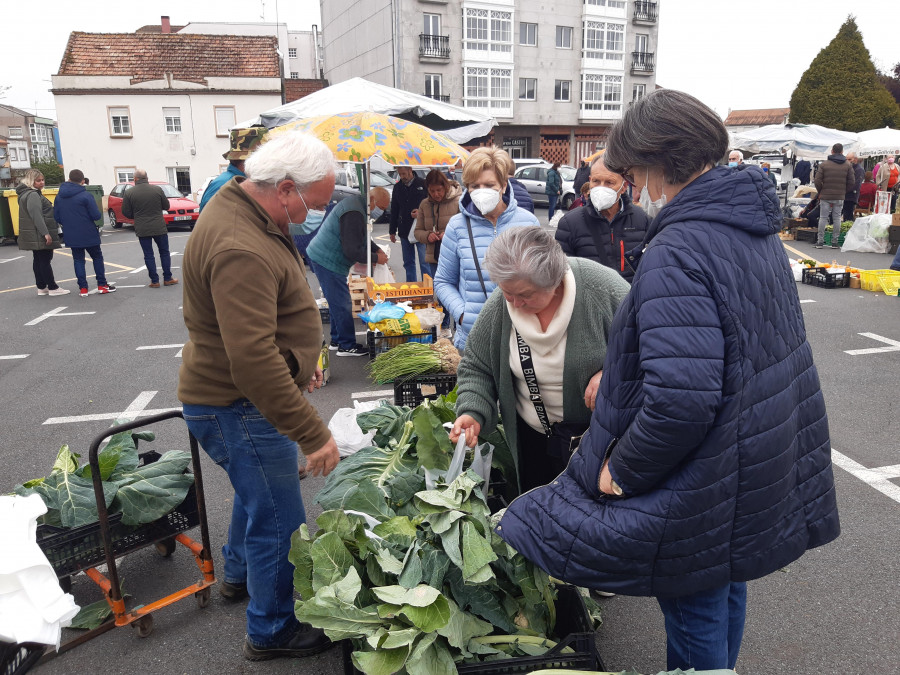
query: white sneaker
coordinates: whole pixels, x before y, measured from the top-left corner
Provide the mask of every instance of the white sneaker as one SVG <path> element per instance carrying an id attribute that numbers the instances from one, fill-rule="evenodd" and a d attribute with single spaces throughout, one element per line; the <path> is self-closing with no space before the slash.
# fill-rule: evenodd
<path id="1" fill-rule="evenodd" d="M 46 296 L 49 294 L 49 290 L 46 288 L 42 289 L 38 288 L 37 291 L 38 296 Z"/>
<path id="2" fill-rule="evenodd" d="M 70 290 L 66 289 L 60 287 L 53 290 L 49 290 L 47 294 L 50 296 L 60 296 L 65 295 L 70 293 Z"/>

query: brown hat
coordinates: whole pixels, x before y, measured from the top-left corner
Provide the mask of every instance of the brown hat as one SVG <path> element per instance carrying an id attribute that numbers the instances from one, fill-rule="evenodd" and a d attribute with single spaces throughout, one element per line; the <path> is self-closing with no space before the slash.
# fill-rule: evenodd
<path id="1" fill-rule="evenodd" d="M 263 140 L 268 130 L 264 127 L 253 127 L 244 129 L 233 129 L 230 133 L 230 150 L 222 155 L 226 160 L 245 160 L 249 158 L 252 153 L 260 144 Z"/>

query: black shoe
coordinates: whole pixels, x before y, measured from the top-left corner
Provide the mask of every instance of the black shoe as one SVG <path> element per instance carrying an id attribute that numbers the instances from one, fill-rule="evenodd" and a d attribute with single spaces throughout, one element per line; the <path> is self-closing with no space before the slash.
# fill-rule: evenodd
<path id="1" fill-rule="evenodd" d="M 819 244 L 815 244 L 814 247 L 816 249 L 822 249 L 823 247 L 823 245 Z"/>
<path id="2" fill-rule="evenodd" d="M 831 248 L 834 249 L 839 249 L 842 247 L 839 245 L 832 245 Z"/>
<path id="3" fill-rule="evenodd" d="M 219 587 L 220 593 L 225 600 L 232 603 L 240 602 L 249 597 L 247 589 L 246 583 L 241 583 L 239 584 L 222 581 Z"/>
<path id="4" fill-rule="evenodd" d="M 357 343 L 357 344 L 352 347 L 347 349 L 339 348 L 337 351 L 337 356 L 361 356 L 368 355 L 368 349 Z"/>
<path id="5" fill-rule="evenodd" d="M 247 636 L 243 646 L 243 654 L 246 659 L 252 661 L 260 661 L 278 658 L 298 658 L 313 655 L 329 649 L 333 644 L 321 629 L 317 629 L 305 623 L 301 623 L 298 632 L 282 645 L 265 648 L 254 646 Z"/>
<path id="6" fill-rule="evenodd" d="M 331 341 L 328 348 L 330 351 L 334 351 L 339 349 L 339 345 L 337 342 Z"/>

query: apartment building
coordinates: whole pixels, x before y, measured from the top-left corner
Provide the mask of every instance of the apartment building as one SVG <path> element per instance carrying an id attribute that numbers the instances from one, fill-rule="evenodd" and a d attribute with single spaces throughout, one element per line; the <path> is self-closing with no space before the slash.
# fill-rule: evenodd
<path id="1" fill-rule="evenodd" d="M 332 83 L 359 77 L 492 114 L 500 124 L 482 142 L 503 146 L 514 157 L 540 157 L 571 165 L 603 145 L 610 125 L 620 119 L 626 107 L 655 88 L 655 58 L 658 30 L 658 3 L 641 0 L 558 0 L 551 5 L 523 0 L 367 0 L 366 4 L 350 0 L 320 0 L 323 30 L 324 77 Z"/>
<path id="2" fill-rule="evenodd" d="M 0 133 L 6 140 L 3 167 L 8 171 L 0 171 L 0 187 L 9 187 L 30 168 L 32 160 L 38 161 L 53 159 L 60 161 L 57 151 L 56 121 L 38 116 L 13 106 L 0 104 Z"/>

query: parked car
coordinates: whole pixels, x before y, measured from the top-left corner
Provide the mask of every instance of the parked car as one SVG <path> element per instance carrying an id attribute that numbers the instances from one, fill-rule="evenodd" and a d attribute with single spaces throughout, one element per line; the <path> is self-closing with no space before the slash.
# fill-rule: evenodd
<path id="1" fill-rule="evenodd" d="M 151 181 L 151 184 L 161 187 L 165 195 L 169 200 L 170 208 L 162 214 L 168 227 L 175 225 L 183 225 L 192 230 L 199 215 L 199 207 L 197 203 L 183 196 L 181 192 L 173 185 L 163 182 Z M 125 224 L 133 225 L 133 220 L 125 217 L 122 212 L 122 204 L 125 192 L 134 187 L 133 181 L 116 185 L 111 191 L 108 197 L 108 212 L 110 223 L 114 228 L 119 229 Z"/>
<path id="2" fill-rule="evenodd" d="M 513 162 L 516 166 L 516 170 L 523 167 L 539 165 L 548 167 L 552 165 L 545 160 L 541 158 L 513 158 Z"/>
<path id="3" fill-rule="evenodd" d="M 552 165 L 548 163 L 520 168 L 515 172 L 515 178 L 523 184 L 536 205 L 548 205 L 549 201 L 545 191 L 547 179 L 547 174 Z M 559 200 L 560 208 L 567 211 L 576 198 L 574 188 L 575 168 L 565 165 L 558 168 L 562 181 L 563 192 Z"/>
<path id="4" fill-rule="evenodd" d="M 217 176 L 208 176 L 204 181 L 202 185 L 193 195 L 194 199 L 198 205 L 202 202 L 202 198 L 205 191 L 209 185 Z"/>
<path id="5" fill-rule="evenodd" d="M 759 165 L 764 162 L 769 163 L 773 169 L 783 167 L 783 155 L 776 153 L 766 153 L 762 154 L 755 154 L 748 160 L 745 161 L 750 164 Z"/>
<path id="6" fill-rule="evenodd" d="M 355 165 L 341 165 L 335 175 L 335 186 L 331 202 L 336 203 L 348 196 L 360 194 Z M 386 173 L 378 170 L 370 170 L 370 179 L 371 187 L 383 187 L 391 194 L 396 181 L 391 179 Z M 380 223 L 389 222 L 390 210 L 388 209 L 376 222 Z"/>

